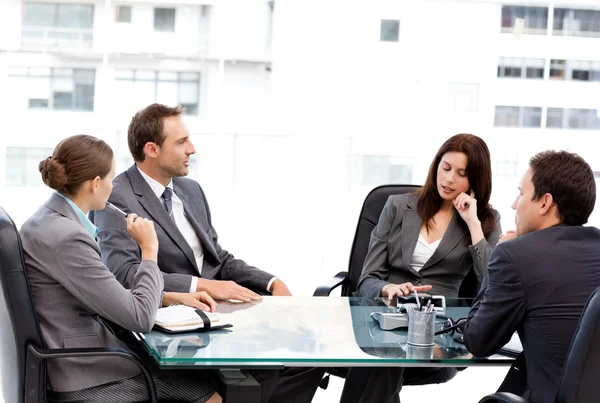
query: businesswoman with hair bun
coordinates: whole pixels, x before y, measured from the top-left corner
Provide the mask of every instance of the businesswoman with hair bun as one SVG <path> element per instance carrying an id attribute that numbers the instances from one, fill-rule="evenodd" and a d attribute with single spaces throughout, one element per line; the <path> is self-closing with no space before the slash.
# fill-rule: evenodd
<path id="1" fill-rule="evenodd" d="M 71 348 L 124 347 L 98 316 L 104 317 L 128 330 L 144 333 L 152 329 L 158 306 L 178 303 L 214 311 L 215 303 L 207 293 L 163 293 L 163 279 L 157 264 L 158 241 L 152 221 L 131 214 L 126 217 L 127 230 L 140 246 L 143 259 L 131 288 L 125 289 L 102 262 L 100 249 L 95 240 L 97 229 L 87 217 L 88 211 L 104 208 L 111 192 L 115 168 L 113 152 L 105 142 L 91 136 L 77 135 L 61 141 L 54 150 L 53 155 L 40 162 L 39 167 L 44 183 L 56 191 L 21 228 L 25 267 L 44 342 L 51 348 Z M 92 357 L 48 360 L 49 396 L 55 402 L 80 402 L 133 403 L 147 400 L 147 389 L 139 370 L 133 363 L 118 357 Z M 158 398 L 191 402 L 222 402 L 212 385 L 202 377 L 202 372 L 166 371 L 154 375 Z"/>
<path id="2" fill-rule="evenodd" d="M 390 196 L 372 233 L 369 248 L 358 284 L 358 295 L 375 298 L 382 297 L 390 300 L 395 296 L 424 291 L 448 297 L 457 297 L 463 280 L 473 270 L 480 284 L 487 273 L 487 265 L 492 249 L 498 242 L 501 232 L 499 213 L 489 205 L 492 188 L 491 161 L 488 147 L 482 139 L 470 134 L 457 134 L 448 139 L 440 148 L 432 161 L 425 184 L 417 193 Z M 342 397 L 343 403 L 364 401 L 355 399 L 372 379 L 383 379 L 385 385 L 380 388 L 382 395 L 380 401 L 399 402 L 398 394 L 403 383 L 414 385 L 446 382 L 456 375 L 456 368 L 353 368 L 348 373 Z"/>

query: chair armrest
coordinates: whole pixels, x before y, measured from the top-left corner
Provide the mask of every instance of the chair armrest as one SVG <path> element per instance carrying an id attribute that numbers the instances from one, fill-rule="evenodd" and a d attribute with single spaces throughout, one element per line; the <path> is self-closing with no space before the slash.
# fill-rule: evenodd
<path id="1" fill-rule="evenodd" d="M 348 272 L 346 271 L 337 273 L 333 278 L 322 284 L 318 286 L 313 295 L 314 296 L 329 296 L 332 290 L 336 288 L 346 282 L 348 277 Z"/>
<path id="2" fill-rule="evenodd" d="M 493 394 L 486 396 L 478 402 L 481 403 L 529 403 L 529 401 L 517 395 L 511 393 L 503 392 L 498 392 Z"/>
<path id="3" fill-rule="evenodd" d="M 113 356 L 125 358 L 136 364 L 140 369 L 145 379 L 148 389 L 148 395 L 151 403 L 158 403 L 154 381 L 146 365 L 132 351 L 117 347 L 95 348 L 69 348 L 55 349 L 39 348 L 29 343 L 27 354 L 26 384 L 33 386 L 39 383 L 38 374 L 34 371 L 28 371 L 30 363 L 37 364 L 31 368 L 36 370 L 42 361 L 48 359 L 82 357 Z"/>

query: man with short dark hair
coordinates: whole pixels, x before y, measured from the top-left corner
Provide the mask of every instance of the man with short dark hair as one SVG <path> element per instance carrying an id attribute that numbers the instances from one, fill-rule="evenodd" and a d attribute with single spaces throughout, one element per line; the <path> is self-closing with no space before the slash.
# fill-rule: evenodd
<path id="1" fill-rule="evenodd" d="M 274 296 L 290 296 L 290 291 L 282 281 L 273 275 L 258 269 L 235 257 L 220 246 L 204 192 L 196 181 L 185 178 L 189 170 L 190 156 L 196 152 L 188 131 L 180 116 L 184 109 L 177 107 L 173 108 L 159 104 L 152 104 L 134 115 L 128 129 L 128 145 L 135 162 L 128 170 L 115 177 L 109 201 L 122 210 L 154 221 L 159 242 L 158 265 L 163 274 L 165 291 L 182 292 L 205 291 L 214 298 L 222 300 L 233 299 L 245 301 L 258 300 L 262 298 L 259 294 L 270 294 Z M 140 248 L 127 232 L 125 220 L 110 208 L 94 212 L 94 223 L 100 229 L 99 240 L 103 258 L 107 267 L 111 268 L 117 279 L 127 286 L 132 284 L 141 262 Z M 261 386 L 262 403 L 273 402 L 305 403 L 311 401 L 325 369 L 293 368 L 282 370 L 256 370 L 251 372 Z"/>
<path id="2" fill-rule="evenodd" d="M 203 190 L 196 181 L 184 177 L 189 173 L 190 156 L 196 152 L 188 131 L 180 116 L 183 112 L 182 108 L 153 104 L 134 114 L 128 129 L 128 145 L 135 162 L 128 170 L 118 175 L 113 181 L 114 187 L 109 201 L 127 213 L 134 213 L 154 220 L 160 246 L 158 264 L 164 276 L 165 291 L 180 292 L 207 291 L 214 299 L 260 300 L 260 294 L 292 295 L 284 282 L 273 275 L 258 269 L 235 257 L 219 245 L 217 233 L 212 223 L 209 206 Z M 105 264 L 111 268 L 118 280 L 128 287 L 132 283 L 140 263 L 140 252 L 138 246 L 127 233 L 124 220 L 111 210 L 95 211 L 94 220 L 100 230 L 99 238 Z"/>
<path id="3" fill-rule="evenodd" d="M 502 390 L 519 394 L 532 402 L 554 402 L 567 352 L 586 302 L 593 291 L 600 286 L 600 229 L 584 226 L 595 206 L 596 187 L 593 173 L 589 165 L 578 155 L 564 151 L 546 151 L 533 156 L 519 186 L 519 193 L 512 207 L 516 212 L 516 233 L 502 237 L 492 253 L 488 267 L 488 274 L 472 307 L 464 328 L 464 341 L 470 352 L 477 356 L 487 356 L 495 353 L 510 340 L 516 330 L 522 342 L 526 371 L 521 370 L 514 383 L 505 382 Z"/>

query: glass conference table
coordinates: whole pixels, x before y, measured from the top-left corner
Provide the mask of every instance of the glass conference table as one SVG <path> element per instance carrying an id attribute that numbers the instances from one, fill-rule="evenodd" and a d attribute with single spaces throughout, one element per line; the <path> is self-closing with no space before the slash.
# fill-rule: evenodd
<path id="1" fill-rule="evenodd" d="M 219 302 L 217 309 L 221 320 L 232 323 L 233 327 L 228 329 L 176 334 L 169 334 L 158 331 L 135 335 L 162 369 L 219 369 L 225 378 L 241 379 L 246 372 L 242 369 L 297 367 L 323 367 L 393 366 L 416 367 L 451 366 L 456 367 L 502 365 L 510 365 L 514 360 L 514 356 L 497 355 L 490 357 L 473 357 L 463 345 L 455 340 L 456 336 L 449 333 L 436 336 L 434 347 L 417 347 L 406 344 L 407 330 L 383 331 L 369 315 L 373 312 L 394 312 L 380 299 L 336 297 L 265 297 L 262 301 L 249 303 Z M 441 328 L 442 322 L 449 318 L 456 320 L 466 317 L 472 300 L 460 299 L 447 299 L 445 315 L 436 319 L 436 330 Z"/>

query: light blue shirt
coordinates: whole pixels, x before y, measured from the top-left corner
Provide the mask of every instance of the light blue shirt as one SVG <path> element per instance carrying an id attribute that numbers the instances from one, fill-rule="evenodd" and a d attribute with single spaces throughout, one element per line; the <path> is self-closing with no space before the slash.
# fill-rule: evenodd
<path id="1" fill-rule="evenodd" d="M 79 218 L 82 225 L 88 234 L 94 239 L 96 239 L 98 234 L 99 230 L 89 219 L 83 211 L 69 198 L 57 192 L 57 194 L 66 200 L 73 209 Z"/>

